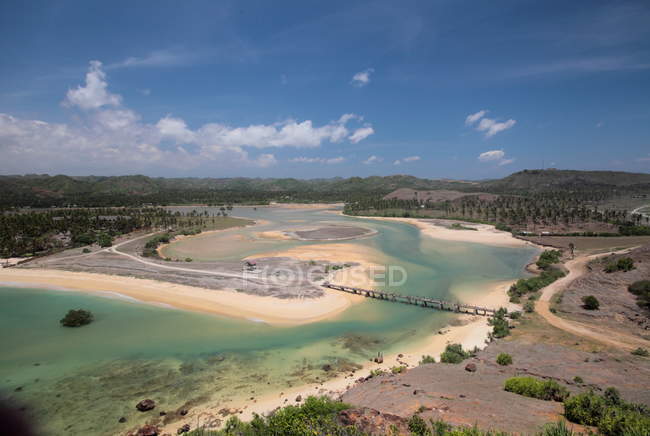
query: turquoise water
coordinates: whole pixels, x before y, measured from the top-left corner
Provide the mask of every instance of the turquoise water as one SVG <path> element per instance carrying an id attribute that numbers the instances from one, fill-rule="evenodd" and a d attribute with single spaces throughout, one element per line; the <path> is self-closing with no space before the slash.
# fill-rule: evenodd
<path id="1" fill-rule="evenodd" d="M 354 306 L 336 318 L 300 327 L 273 327 L 260 323 L 192 313 L 147 305 L 123 299 L 95 297 L 74 292 L 2 287 L 0 291 L 0 390 L 13 400 L 27 405 L 27 416 L 40 425 L 45 434 L 113 434 L 131 428 L 143 419 L 133 406 L 144 397 L 156 398 L 158 409 L 169 411 L 210 400 L 227 406 L 228 402 L 327 378 L 347 370 L 380 351 L 388 353 L 402 349 L 448 323 L 454 315 L 408 306 L 369 301 Z M 368 246 L 381 255 L 382 262 L 403 266 L 409 278 L 397 292 L 453 299 L 452 290 L 472 284 L 481 293 L 481 284 L 523 276 L 523 267 L 535 253 L 533 248 L 497 248 L 475 244 L 446 242 L 420 237 L 417 229 L 407 224 L 350 218 L 321 211 L 265 208 L 235 208 L 233 215 L 270 220 L 264 228 L 247 228 L 212 234 L 216 250 L 213 258 L 240 258 L 245 255 L 310 243 L 293 241 L 261 241 L 249 237 L 252 231 L 286 229 L 321 222 L 340 222 L 353 223 L 377 230 L 378 234 L 370 238 L 345 242 Z M 76 307 L 89 308 L 96 316 L 96 322 L 79 330 L 58 327 L 58 321 L 67 310 Z M 234 235 L 246 237 L 246 244 L 220 244 Z M 327 362 L 338 370 L 326 373 L 320 367 Z M 127 424 L 117 424 L 121 415 L 128 418 Z"/>

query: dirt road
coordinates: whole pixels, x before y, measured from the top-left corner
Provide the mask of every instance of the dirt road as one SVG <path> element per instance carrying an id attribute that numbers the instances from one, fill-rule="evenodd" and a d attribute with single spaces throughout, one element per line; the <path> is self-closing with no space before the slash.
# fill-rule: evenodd
<path id="1" fill-rule="evenodd" d="M 650 342 L 633 336 L 618 332 L 606 331 L 602 331 L 594 326 L 568 320 L 557 316 L 550 311 L 550 303 L 552 298 L 555 294 L 568 288 L 574 280 L 586 273 L 587 269 L 587 264 L 594 259 L 616 253 L 619 254 L 629 251 L 629 249 L 617 252 L 593 255 L 589 256 L 580 256 L 572 260 L 568 261 L 565 265 L 569 272 L 566 276 L 554 282 L 542 290 L 542 294 L 535 307 L 536 312 L 544 318 L 549 324 L 576 335 L 588 338 L 614 347 L 632 350 L 638 347 L 650 348 Z"/>

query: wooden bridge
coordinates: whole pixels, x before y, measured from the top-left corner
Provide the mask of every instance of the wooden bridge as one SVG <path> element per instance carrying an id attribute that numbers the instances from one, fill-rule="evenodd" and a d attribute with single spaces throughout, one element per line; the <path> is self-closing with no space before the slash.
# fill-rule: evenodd
<path id="1" fill-rule="evenodd" d="M 448 301 L 434 299 L 425 297 L 404 295 L 390 292 L 371 290 L 333 284 L 326 282 L 322 285 L 327 288 L 341 291 L 359 295 L 369 298 L 373 298 L 387 301 L 420 306 L 429 308 L 456 312 L 459 313 L 467 313 L 476 315 L 491 316 L 495 314 L 496 310 L 488 308 Z"/>

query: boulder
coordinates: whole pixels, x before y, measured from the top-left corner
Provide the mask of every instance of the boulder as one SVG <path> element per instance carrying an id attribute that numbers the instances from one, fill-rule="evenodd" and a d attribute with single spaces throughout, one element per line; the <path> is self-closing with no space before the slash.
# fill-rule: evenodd
<path id="1" fill-rule="evenodd" d="M 118 422 L 121 423 L 123 423 L 127 421 L 126 417 L 122 416 L 124 417 L 119 418 Z"/>
<path id="2" fill-rule="evenodd" d="M 190 430 L 190 426 L 189 424 L 185 424 L 177 430 L 177 433 L 178 435 L 189 432 Z"/>
<path id="3" fill-rule="evenodd" d="M 469 363 L 465 366 L 465 370 L 469 372 L 475 372 L 477 371 L 477 367 L 475 363 Z"/>
<path id="4" fill-rule="evenodd" d="M 157 426 L 153 425 L 145 425 L 145 426 L 141 428 L 137 431 L 136 436 L 158 436 L 159 432 L 159 430 Z"/>
<path id="5" fill-rule="evenodd" d="M 302 396 L 300 395 L 298 395 L 295 399 L 296 402 L 301 402 L 302 400 Z"/>
<path id="6" fill-rule="evenodd" d="M 141 401 L 136 405 L 136 409 L 142 412 L 148 411 L 154 409 L 155 407 L 155 403 L 153 400 L 149 399 L 145 399 Z"/>
<path id="7" fill-rule="evenodd" d="M 187 415 L 188 411 L 187 409 L 181 409 L 179 412 L 180 415 L 183 416 Z"/>

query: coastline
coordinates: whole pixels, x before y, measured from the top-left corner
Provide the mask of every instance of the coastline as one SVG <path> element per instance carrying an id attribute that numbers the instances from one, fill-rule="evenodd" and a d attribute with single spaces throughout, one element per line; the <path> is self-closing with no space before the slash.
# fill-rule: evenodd
<path id="1" fill-rule="evenodd" d="M 467 315 L 460 315 L 461 324 L 443 328 L 440 332 L 433 332 L 425 338 L 405 346 L 403 350 L 385 356 L 382 364 L 369 361 L 363 362 L 361 368 L 353 372 L 340 375 L 328 381 L 303 385 L 285 389 L 281 392 L 268 393 L 253 399 L 235 399 L 229 402 L 208 403 L 194 407 L 184 419 L 164 426 L 163 431 L 173 432 L 186 422 L 194 425 L 218 419 L 224 424 L 226 419 L 219 415 L 217 411 L 224 408 L 238 411 L 236 416 L 245 421 L 252 419 L 255 414 L 266 415 L 283 406 L 301 404 L 295 400 L 299 395 L 304 401 L 308 396 L 323 395 L 336 399 L 355 384 L 359 378 L 368 376 L 372 370 L 380 369 L 388 371 L 395 366 L 405 365 L 411 368 L 418 365 L 423 355 L 429 355 L 439 359 L 447 344 L 460 343 L 464 349 L 483 348 L 487 346 L 487 338 L 491 328 L 486 317 Z M 507 290 L 512 281 L 499 281 L 490 285 L 490 291 L 480 298 L 480 304 L 490 305 L 498 307 L 508 304 Z"/>
<path id="2" fill-rule="evenodd" d="M 152 280 L 92 273 L 42 269 L 5 268 L 0 271 L 0 284 L 8 286 L 15 284 L 37 288 L 63 289 L 82 292 L 98 296 L 105 296 L 106 292 L 116 293 L 142 302 L 159 306 L 164 305 L 183 310 L 249 320 L 260 320 L 272 325 L 281 326 L 299 325 L 319 321 L 337 316 L 353 304 L 354 300 L 341 293 L 327 292 L 320 298 L 302 299 L 281 299 L 272 297 L 251 295 L 228 289 L 220 290 L 213 290 Z"/>
<path id="3" fill-rule="evenodd" d="M 424 234 L 432 238 L 450 241 L 476 243 L 495 246 L 506 247 L 512 247 L 535 246 L 536 244 L 513 237 L 510 233 L 497 230 L 492 225 L 468 223 L 463 225 L 477 229 L 475 230 L 460 230 L 452 229 L 438 224 L 433 220 L 418 218 L 382 217 L 345 215 L 352 217 L 385 221 L 394 221 L 406 223 L 415 226 Z"/>

